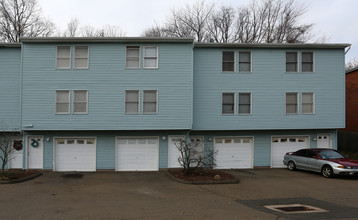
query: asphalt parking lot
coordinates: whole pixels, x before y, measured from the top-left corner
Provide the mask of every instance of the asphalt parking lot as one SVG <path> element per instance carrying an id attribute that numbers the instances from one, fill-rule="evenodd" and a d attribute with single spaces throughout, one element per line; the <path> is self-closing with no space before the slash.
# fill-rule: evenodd
<path id="1" fill-rule="evenodd" d="M 0 185 L 0 204 L 1 210 L 0 219 L 226 219 L 358 219 L 358 195 L 357 190 L 358 178 L 339 178 L 327 179 L 316 173 L 299 171 L 291 172 L 285 169 L 257 168 L 253 170 L 233 170 L 229 172 L 239 177 L 241 183 L 235 184 L 201 185 L 189 185 L 176 182 L 169 178 L 166 172 L 107 172 L 85 173 L 64 178 L 65 173 L 46 172 L 40 177 L 23 183 Z M 266 205 L 287 204 L 295 204 L 297 203 L 317 207 L 328 211 L 322 213 L 286 214 L 265 208 Z"/>

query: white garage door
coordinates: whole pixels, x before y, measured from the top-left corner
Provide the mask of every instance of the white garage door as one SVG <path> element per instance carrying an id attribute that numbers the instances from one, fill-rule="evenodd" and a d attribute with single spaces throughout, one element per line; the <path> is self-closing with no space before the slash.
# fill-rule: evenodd
<path id="1" fill-rule="evenodd" d="M 291 137 L 285 136 L 287 137 L 272 137 L 271 144 L 271 167 L 274 168 L 278 168 L 285 167 L 283 163 L 283 159 L 285 154 L 288 152 L 294 152 L 300 149 L 307 148 L 309 148 L 309 137 L 307 136 L 289 136 Z"/>
<path id="2" fill-rule="evenodd" d="M 55 144 L 56 142 L 55 151 L 55 166 L 54 170 L 59 171 L 96 171 L 96 149 L 95 138 L 80 138 L 76 139 L 72 138 L 68 139 L 62 138 L 57 138 Z"/>
<path id="3" fill-rule="evenodd" d="M 176 168 L 183 167 L 179 164 L 178 159 L 181 155 L 176 145 L 177 144 L 179 139 L 183 139 L 186 137 L 184 136 L 169 136 L 168 147 L 168 168 Z M 204 144 L 203 137 L 193 137 L 195 136 L 191 137 L 190 138 L 191 143 L 193 143 L 197 144 L 198 148 L 199 151 L 203 153 L 204 151 Z"/>
<path id="4" fill-rule="evenodd" d="M 215 137 L 215 144 L 214 148 L 217 152 L 216 159 L 216 164 L 215 169 L 226 169 L 249 168 L 253 168 L 253 137 Z"/>
<path id="5" fill-rule="evenodd" d="M 157 136 L 152 138 L 118 138 L 117 143 L 117 150 L 116 154 L 117 162 L 117 167 L 116 165 L 118 171 L 155 171 L 159 169 L 159 144 Z"/>

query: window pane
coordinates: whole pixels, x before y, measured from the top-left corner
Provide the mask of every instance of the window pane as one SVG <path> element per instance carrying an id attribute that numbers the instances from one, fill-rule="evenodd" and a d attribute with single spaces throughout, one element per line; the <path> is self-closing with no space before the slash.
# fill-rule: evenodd
<path id="1" fill-rule="evenodd" d="M 302 113 L 307 113 L 305 114 L 309 113 L 313 113 L 313 104 L 302 104 Z"/>
<path id="2" fill-rule="evenodd" d="M 297 105 L 292 104 L 288 104 L 287 106 L 286 104 L 286 113 L 292 114 L 293 113 L 297 113 Z"/>
<path id="3" fill-rule="evenodd" d="M 86 46 L 76 46 L 75 49 L 75 58 L 88 58 L 88 47 Z"/>
<path id="4" fill-rule="evenodd" d="M 127 58 L 126 65 L 127 68 L 139 68 L 139 58 Z"/>
<path id="5" fill-rule="evenodd" d="M 222 65 L 222 71 L 234 71 L 234 62 L 224 62 Z"/>
<path id="6" fill-rule="evenodd" d="M 126 103 L 126 113 L 138 113 L 139 111 L 139 104 L 137 103 Z"/>
<path id="7" fill-rule="evenodd" d="M 56 113 L 69 113 L 69 103 L 56 103 Z"/>
<path id="8" fill-rule="evenodd" d="M 70 58 L 58 58 L 57 61 L 57 68 L 70 68 Z"/>
<path id="9" fill-rule="evenodd" d="M 225 114 L 234 114 L 234 105 L 228 104 L 223 104 L 222 109 L 222 113 Z"/>
<path id="10" fill-rule="evenodd" d="M 73 109 L 74 113 L 86 113 L 87 111 L 87 103 L 74 103 L 74 111 Z"/>
<path id="11" fill-rule="evenodd" d="M 239 63 L 239 71 L 242 72 L 250 72 L 251 70 L 251 64 L 249 63 Z"/>
<path id="12" fill-rule="evenodd" d="M 250 53 L 251 52 L 239 52 L 239 62 L 251 62 Z"/>
<path id="13" fill-rule="evenodd" d="M 156 105 L 158 104 L 154 103 L 144 103 L 143 108 L 143 113 L 154 113 L 158 112 L 156 110 Z"/>
<path id="14" fill-rule="evenodd" d="M 302 93 L 302 103 L 313 103 L 313 93 Z"/>
<path id="15" fill-rule="evenodd" d="M 127 57 L 139 57 L 139 47 L 127 47 Z"/>
<path id="16" fill-rule="evenodd" d="M 127 46 L 126 51 L 126 68 L 139 68 L 140 64 L 139 59 L 140 55 L 139 50 L 140 52 L 140 47 L 138 46 Z"/>
<path id="17" fill-rule="evenodd" d="M 250 114 L 251 113 L 250 110 L 250 105 L 244 104 L 246 105 L 239 105 L 239 114 Z"/>
<path id="18" fill-rule="evenodd" d="M 75 91 L 74 92 L 74 100 L 75 102 L 79 101 L 86 102 L 87 100 L 87 91 L 83 91 L 77 90 Z"/>
<path id="19" fill-rule="evenodd" d="M 239 104 L 250 104 L 251 100 L 250 96 L 252 95 L 249 93 L 239 93 Z"/>
<path id="20" fill-rule="evenodd" d="M 75 68 L 88 68 L 88 59 L 86 58 L 79 58 L 75 59 Z"/>
<path id="21" fill-rule="evenodd" d="M 143 56 L 148 57 L 157 57 L 157 47 L 145 47 L 145 55 Z"/>
<path id="22" fill-rule="evenodd" d="M 297 72 L 297 63 L 287 63 L 286 66 L 286 72 Z"/>
<path id="23" fill-rule="evenodd" d="M 147 68 L 153 68 L 157 67 L 157 59 L 155 58 L 145 58 L 144 61 L 144 67 Z"/>
<path id="24" fill-rule="evenodd" d="M 223 52 L 222 56 L 222 60 L 225 61 L 230 61 L 234 62 L 234 56 L 235 58 L 234 53 L 235 52 L 229 51 L 231 52 Z"/>
<path id="25" fill-rule="evenodd" d="M 297 62 L 297 52 L 287 52 L 286 55 L 286 62 Z"/>
<path id="26" fill-rule="evenodd" d="M 311 52 L 302 52 L 302 62 L 313 62 L 313 53 Z"/>
<path id="27" fill-rule="evenodd" d="M 297 104 L 297 93 L 287 93 L 286 96 L 286 103 L 289 104 Z"/>
<path id="28" fill-rule="evenodd" d="M 156 102 L 156 95 L 157 97 L 156 93 L 158 92 L 154 91 L 144 91 L 144 96 L 143 94 L 144 100 L 144 102 Z"/>
<path id="29" fill-rule="evenodd" d="M 313 72 L 313 63 L 302 63 L 302 72 Z"/>
<path id="30" fill-rule="evenodd" d="M 139 102 L 139 91 L 126 91 L 126 102 Z"/>
<path id="31" fill-rule="evenodd" d="M 59 102 L 69 102 L 69 91 L 56 91 L 56 101 Z"/>
<path id="32" fill-rule="evenodd" d="M 56 68 L 70 68 L 70 64 L 71 48 L 70 46 L 61 46 L 57 47 L 57 59 Z"/>
<path id="33" fill-rule="evenodd" d="M 223 95 L 223 104 L 234 104 L 234 93 L 226 93 L 224 94 Z"/>

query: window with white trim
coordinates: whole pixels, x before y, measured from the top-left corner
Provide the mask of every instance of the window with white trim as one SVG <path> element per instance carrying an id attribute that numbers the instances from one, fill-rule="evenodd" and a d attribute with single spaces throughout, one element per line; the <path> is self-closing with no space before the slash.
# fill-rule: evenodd
<path id="1" fill-rule="evenodd" d="M 238 110 L 238 114 L 251 114 L 251 93 L 239 93 L 238 96 L 238 104 L 239 102 Z"/>
<path id="2" fill-rule="evenodd" d="M 77 69 L 88 69 L 89 51 L 88 46 L 75 46 L 75 51 L 74 68 Z"/>
<path id="3" fill-rule="evenodd" d="M 313 65 L 314 67 L 313 58 L 313 52 L 302 52 L 302 62 L 301 64 L 302 72 L 313 72 Z"/>
<path id="4" fill-rule="evenodd" d="M 143 67 L 146 68 L 158 68 L 158 48 L 155 46 L 146 46 L 148 47 L 144 47 L 144 60 Z"/>
<path id="5" fill-rule="evenodd" d="M 286 52 L 286 72 L 297 72 L 298 70 L 298 64 L 297 66 L 298 60 L 298 53 L 296 52 Z"/>
<path id="6" fill-rule="evenodd" d="M 313 114 L 314 112 L 314 93 L 302 93 L 302 114 Z"/>
<path id="7" fill-rule="evenodd" d="M 57 90 L 56 93 L 56 111 L 55 109 L 56 114 L 69 114 L 70 112 L 70 91 L 68 90 Z"/>
<path id="8" fill-rule="evenodd" d="M 233 72 L 235 68 L 234 69 L 235 63 L 235 52 L 233 51 L 223 51 L 222 54 L 222 71 L 225 72 Z"/>
<path id="9" fill-rule="evenodd" d="M 57 53 L 56 68 L 59 69 L 70 69 L 71 67 L 71 46 L 57 46 Z"/>
<path id="10" fill-rule="evenodd" d="M 286 114 L 298 114 L 298 93 L 294 92 L 286 93 Z"/>
<path id="11" fill-rule="evenodd" d="M 138 46 L 127 46 L 126 49 L 126 68 L 140 68 L 140 47 Z"/>
<path id="12" fill-rule="evenodd" d="M 128 90 L 126 91 L 125 100 L 125 113 L 128 114 L 138 114 L 139 112 L 139 90 Z"/>
<path id="13" fill-rule="evenodd" d="M 74 90 L 73 93 L 73 113 L 76 114 L 87 114 L 88 112 L 88 91 L 86 90 Z"/>
<path id="14" fill-rule="evenodd" d="M 157 113 L 157 90 L 144 90 L 143 93 L 143 114 L 153 114 Z"/>
<path id="15" fill-rule="evenodd" d="M 251 52 L 249 51 L 239 51 L 239 72 L 251 72 Z"/>
<path id="16" fill-rule="evenodd" d="M 229 114 L 233 115 L 234 114 L 235 104 L 235 93 L 222 93 L 222 114 Z"/>

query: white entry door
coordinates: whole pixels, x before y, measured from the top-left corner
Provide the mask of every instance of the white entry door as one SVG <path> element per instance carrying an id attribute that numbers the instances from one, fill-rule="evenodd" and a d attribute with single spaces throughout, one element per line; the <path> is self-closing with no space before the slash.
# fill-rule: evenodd
<path id="1" fill-rule="evenodd" d="M 116 160 L 117 164 L 116 166 L 116 170 L 121 171 L 157 171 L 159 168 L 159 142 L 157 137 L 147 138 L 117 138 L 117 145 Z"/>
<path id="2" fill-rule="evenodd" d="M 332 148 L 331 143 L 331 135 L 329 134 L 318 134 L 317 139 L 317 148 Z"/>
<path id="3" fill-rule="evenodd" d="M 43 137 L 39 136 L 29 136 L 27 139 L 27 168 L 30 169 L 43 169 Z"/>
<path id="4" fill-rule="evenodd" d="M 12 140 L 11 143 L 12 153 L 11 151 L 9 165 L 9 169 L 19 169 L 23 168 L 23 153 L 22 140 Z"/>

